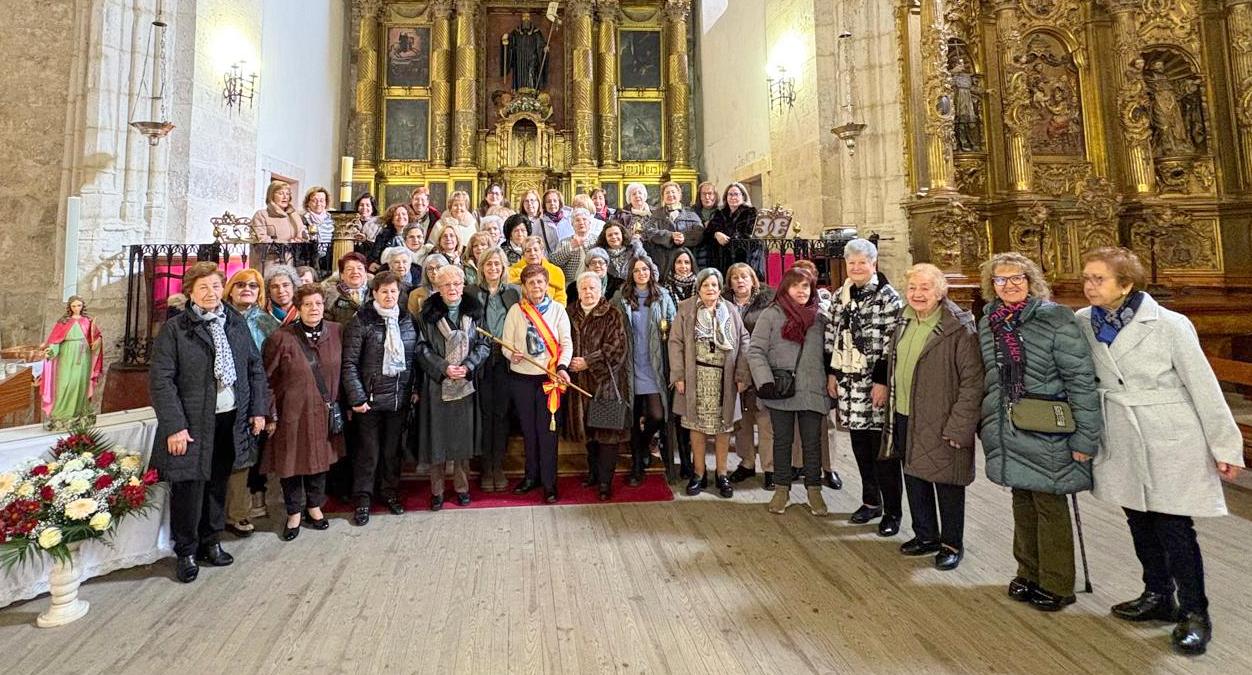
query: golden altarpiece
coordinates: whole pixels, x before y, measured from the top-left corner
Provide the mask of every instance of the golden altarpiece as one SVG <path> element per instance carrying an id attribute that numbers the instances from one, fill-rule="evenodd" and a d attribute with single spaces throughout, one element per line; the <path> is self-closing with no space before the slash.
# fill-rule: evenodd
<path id="1" fill-rule="evenodd" d="M 935 261 L 959 285 L 976 286 L 977 266 L 991 251 L 1016 250 L 1039 260 L 1061 296 L 1080 299 L 1081 254 L 1101 245 L 1126 245 L 1151 264 L 1158 283 L 1175 291 L 1175 302 L 1213 336 L 1252 332 L 1245 316 L 1252 303 L 1252 255 L 1249 232 L 1252 202 L 1252 0 L 897 0 L 896 18 L 900 39 L 901 86 L 910 104 L 905 111 L 909 175 L 914 195 L 907 203 L 915 259 Z"/>
<path id="2" fill-rule="evenodd" d="M 611 205 L 621 204 L 627 183 L 641 181 L 654 193 L 663 180 L 677 180 L 690 195 L 697 177 L 690 160 L 690 0 L 563 0 L 549 16 L 548 2 L 531 0 L 353 0 L 351 19 L 353 98 L 346 153 L 354 156 L 354 194 L 370 189 L 387 205 L 406 201 L 414 186 L 428 185 L 435 205 L 442 208 L 452 190 L 465 190 L 476 206 L 487 183 L 500 182 L 515 209 L 526 189 L 560 188 L 567 197 L 591 186 L 604 186 Z"/>

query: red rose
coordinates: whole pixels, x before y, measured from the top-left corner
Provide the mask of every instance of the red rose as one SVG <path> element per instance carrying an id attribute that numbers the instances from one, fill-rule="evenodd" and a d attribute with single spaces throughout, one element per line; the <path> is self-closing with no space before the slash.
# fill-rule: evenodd
<path id="1" fill-rule="evenodd" d="M 36 465 L 31 471 L 32 475 L 37 476 L 43 476 L 48 474 L 49 472 L 47 465 Z"/>
<path id="2" fill-rule="evenodd" d="M 40 492 L 40 496 L 43 501 L 50 502 L 55 499 L 55 493 L 52 487 L 46 485 L 41 488 Z"/>
<path id="3" fill-rule="evenodd" d="M 112 475 L 104 474 L 97 478 L 94 484 L 95 489 L 100 490 L 106 489 L 112 485 L 114 481 Z"/>
<path id="4" fill-rule="evenodd" d="M 99 468 L 105 468 L 112 465 L 116 458 L 116 454 L 111 451 L 106 451 L 97 456 L 95 464 Z"/>
<path id="5" fill-rule="evenodd" d="M 141 479 L 144 485 L 152 485 L 158 482 L 158 472 L 154 469 L 148 469 L 143 475 Z"/>

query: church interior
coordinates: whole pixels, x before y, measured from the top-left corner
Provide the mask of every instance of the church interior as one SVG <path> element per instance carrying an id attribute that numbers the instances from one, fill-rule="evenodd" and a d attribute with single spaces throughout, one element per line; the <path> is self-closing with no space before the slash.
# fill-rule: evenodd
<path id="1" fill-rule="evenodd" d="M 368 192 L 377 216 L 424 193 L 438 212 L 464 192 L 473 210 L 494 185 L 515 210 L 530 194 L 603 195 L 607 208 L 628 212 L 636 183 L 659 211 L 664 185 L 677 184 L 683 205 L 699 205 L 702 184 L 740 188 L 758 213 L 762 284 L 777 285 L 795 260 L 813 259 L 817 284 L 837 294 L 847 277 L 842 246 L 855 236 L 875 242 L 878 270 L 903 296 L 913 264 L 934 264 L 954 303 L 979 318 L 991 303 L 982 264 L 997 253 L 1014 252 L 1035 262 L 1058 305 L 1085 309 L 1088 251 L 1123 246 L 1143 261 L 1150 297 L 1188 320 L 1252 458 L 1252 0 L 75 0 L 36 4 L 7 0 L 0 138 L 10 160 L 0 164 L 0 261 L 9 272 L 0 287 L 0 478 L 65 435 L 46 428 L 37 363 L 73 295 L 90 315 L 103 365 L 91 381 L 92 419 L 147 454 L 159 424 L 150 406 L 150 361 L 183 272 L 208 259 L 230 273 L 272 263 L 247 215 L 265 210 L 273 181 L 287 184 L 296 204 L 320 188 L 335 226 L 307 258 L 319 282 L 347 252 L 367 253 L 355 204 Z M 964 508 L 966 552 L 960 568 L 947 572 L 896 552 L 914 522 L 908 511 L 895 538 L 847 520 L 864 502 L 850 433 L 832 409 L 826 420 L 828 517 L 770 512 L 759 475 L 736 484 L 733 500 L 685 493 L 670 455 L 648 463 L 648 497 L 539 505 L 475 498 L 477 507 L 377 515 L 367 528 L 328 507 L 329 531 L 283 542 L 280 491 L 270 488 L 269 515 L 244 536 L 223 535 L 233 567 L 201 567 L 197 584 L 175 583 L 169 517 L 162 506 L 119 523 L 115 547 L 84 543 L 80 595 L 92 605 L 78 621 L 46 630 L 35 625 L 58 591 L 52 559 L 0 570 L 0 641 L 7 673 L 288 672 L 769 672 L 1252 673 L 1251 628 L 1252 478 L 1222 481 L 1226 516 L 1196 519 L 1214 629 L 1203 657 L 1173 649 L 1169 624 L 1123 622 L 1109 610 L 1145 587 L 1122 506 L 1085 493 L 1073 499 L 1081 558 L 1074 604 L 1050 614 L 1005 596 L 1015 572 L 1015 493 L 988 478 L 981 448 Z M 561 481 L 587 471 L 584 446 L 562 437 L 558 452 Z M 504 466 L 512 481 L 524 472 L 523 438 L 511 437 Z M 404 462 L 402 486 L 427 474 L 412 457 Z"/>

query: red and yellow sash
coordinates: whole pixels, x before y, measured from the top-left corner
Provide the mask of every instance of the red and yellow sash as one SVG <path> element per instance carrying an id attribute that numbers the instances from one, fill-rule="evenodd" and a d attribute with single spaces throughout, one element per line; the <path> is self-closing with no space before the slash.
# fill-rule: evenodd
<path id="1" fill-rule="evenodd" d="M 522 299 L 519 304 L 523 313 L 536 330 L 550 355 L 547 368 L 549 380 L 543 384 L 543 390 L 547 398 L 547 407 L 551 415 L 550 424 L 550 430 L 555 432 L 555 412 L 559 409 L 561 396 L 568 386 L 556 376 L 556 367 L 559 362 L 561 351 L 561 345 L 552 331 L 536 307 L 528 299 Z"/>

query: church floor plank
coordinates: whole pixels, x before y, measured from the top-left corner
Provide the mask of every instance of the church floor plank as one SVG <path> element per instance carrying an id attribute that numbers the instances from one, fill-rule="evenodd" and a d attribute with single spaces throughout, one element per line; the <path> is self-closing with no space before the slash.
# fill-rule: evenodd
<path id="1" fill-rule="evenodd" d="M 198 582 L 185 586 L 169 580 L 169 562 L 123 571 L 84 584 L 82 594 L 93 606 L 86 618 L 60 629 L 40 630 L 31 625 L 47 597 L 0 610 L 6 673 L 290 672 L 295 673 L 611 673 L 804 673 L 857 672 L 1205 673 L 1252 672 L 1252 651 L 1244 646 L 1252 628 L 1252 605 L 1241 599 L 1252 578 L 1246 559 L 1252 544 L 1252 491 L 1227 488 L 1232 517 L 1198 521 L 1216 629 L 1208 655 L 1192 660 L 1170 653 L 1167 627 L 1131 625 L 1111 618 L 1107 607 L 1140 592 L 1139 570 L 1121 511 L 1085 495 L 1080 503 L 1095 591 L 1059 614 L 1047 615 L 1007 599 L 1003 588 L 1013 573 L 1010 495 L 981 477 L 970 489 L 967 502 L 966 559 L 955 572 L 937 572 L 928 558 L 906 559 L 895 550 L 911 533 L 907 515 L 901 536 L 880 540 L 873 526 L 850 526 L 845 519 L 859 504 L 859 486 L 845 437 L 838 436 L 836 463 L 847 483 L 843 491 L 824 491 L 833 515 L 819 519 L 809 515 L 798 484 L 784 516 L 768 514 L 757 478 L 741 484 L 733 500 L 680 495 L 668 503 L 459 510 L 376 516 L 365 529 L 337 517 L 328 532 L 304 531 L 296 541 L 283 544 L 273 532 L 280 519 L 260 520 L 269 530 L 225 545 L 237 562 L 227 569 L 203 568 Z"/>

